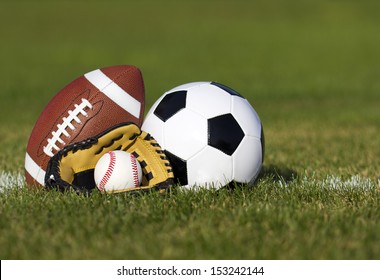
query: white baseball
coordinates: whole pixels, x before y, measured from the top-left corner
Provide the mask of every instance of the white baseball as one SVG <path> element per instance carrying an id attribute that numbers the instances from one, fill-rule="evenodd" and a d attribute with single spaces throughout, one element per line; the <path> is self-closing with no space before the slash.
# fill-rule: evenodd
<path id="1" fill-rule="evenodd" d="M 100 158 L 95 167 L 94 176 L 95 182 L 99 190 L 103 192 L 119 192 L 128 189 L 137 187 L 141 184 L 142 176 L 142 171 L 141 167 L 139 163 L 133 155 L 127 152 L 117 150 L 119 151 L 111 151 L 105 154 Z"/>

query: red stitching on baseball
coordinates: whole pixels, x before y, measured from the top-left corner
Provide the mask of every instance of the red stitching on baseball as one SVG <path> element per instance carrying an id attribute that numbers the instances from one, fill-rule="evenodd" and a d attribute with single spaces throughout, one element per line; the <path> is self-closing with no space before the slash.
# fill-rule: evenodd
<path id="1" fill-rule="evenodd" d="M 139 186 L 138 171 L 136 159 L 133 155 L 132 153 L 130 156 L 130 157 L 132 168 L 132 173 L 134 182 L 134 186 L 137 187 Z"/>
<path id="2" fill-rule="evenodd" d="M 106 184 L 109 180 L 114 170 L 114 169 L 116 162 L 116 156 L 114 152 L 112 150 L 110 153 L 109 151 L 110 158 L 110 162 L 106 171 L 99 184 L 99 190 L 102 191 L 103 191 Z"/>

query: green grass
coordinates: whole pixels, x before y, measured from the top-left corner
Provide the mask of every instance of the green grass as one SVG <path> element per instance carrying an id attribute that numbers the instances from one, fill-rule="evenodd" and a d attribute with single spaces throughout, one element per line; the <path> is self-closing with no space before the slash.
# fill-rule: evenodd
<path id="1" fill-rule="evenodd" d="M 380 57 L 379 17 L 376 12 L 380 5 L 375 1 L 243 1 L 143 1 L 93 2 L 90 9 L 87 1 L 0 1 L 0 84 L 0 184 L 7 186 L 0 191 L 0 259 L 380 259 L 380 202 L 380 147 L 379 143 Z M 259 114 L 265 128 L 266 150 L 263 171 L 255 186 L 245 186 L 232 190 L 189 192 L 175 191 L 165 197 L 155 193 L 134 197 L 95 195 L 89 198 L 67 193 L 36 191 L 21 186 L 25 149 L 30 132 L 41 111 L 53 95 L 69 82 L 84 73 L 97 68 L 117 64 L 134 64 L 142 69 L 146 88 L 146 111 L 162 93 L 177 85 L 191 81 L 214 80 L 232 87 L 249 99 Z"/>
<path id="2" fill-rule="evenodd" d="M 34 193 L 23 190 L 13 191 L 2 200 L 2 209 L 4 213 L 1 222 L 3 228 L 8 227 L 1 235 L 2 255 L 17 258 L 60 259 L 209 259 L 304 259 L 337 258 L 371 259 L 379 257 L 379 248 L 373 245 L 379 241 L 378 235 L 380 214 L 378 210 L 379 200 L 379 191 L 374 188 L 368 189 L 324 189 L 312 183 L 303 186 L 299 180 L 286 187 L 274 186 L 272 181 L 266 179 L 253 188 L 247 187 L 224 191 L 177 192 L 164 196 L 155 193 L 139 197 L 107 196 L 96 195 L 90 198 L 71 194 L 62 194 L 55 192 L 41 192 Z"/>

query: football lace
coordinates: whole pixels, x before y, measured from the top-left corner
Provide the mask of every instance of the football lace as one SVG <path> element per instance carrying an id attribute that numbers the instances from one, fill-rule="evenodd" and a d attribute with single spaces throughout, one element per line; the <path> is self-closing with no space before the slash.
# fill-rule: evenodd
<path id="1" fill-rule="evenodd" d="M 68 130 L 75 131 L 75 126 L 73 123 L 81 124 L 82 122 L 79 117 L 80 114 L 86 117 L 88 116 L 87 110 L 93 108 L 92 104 L 86 99 L 82 98 L 80 104 L 74 104 L 75 110 L 68 110 L 68 116 L 62 118 L 63 122 L 57 125 L 57 130 L 52 132 L 52 137 L 47 140 L 48 144 L 43 148 L 44 153 L 50 157 L 54 156 L 53 150 L 59 151 L 58 143 L 64 146 L 66 144 L 62 138 L 61 138 L 63 134 L 66 137 L 70 137 Z"/>

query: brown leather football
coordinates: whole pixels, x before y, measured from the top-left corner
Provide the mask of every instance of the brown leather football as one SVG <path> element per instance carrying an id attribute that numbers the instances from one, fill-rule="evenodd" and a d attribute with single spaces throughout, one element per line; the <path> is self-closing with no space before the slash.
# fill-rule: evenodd
<path id="1" fill-rule="evenodd" d="M 92 71 L 78 78 L 69 84 L 56 94 L 47 105 L 39 117 L 31 133 L 26 150 L 25 167 L 26 181 L 28 185 L 43 186 L 47 164 L 52 156 L 66 145 L 92 137 L 118 123 L 131 121 L 141 126 L 143 120 L 145 99 L 143 77 L 138 67 L 128 65 L 108 67 Z"/>

